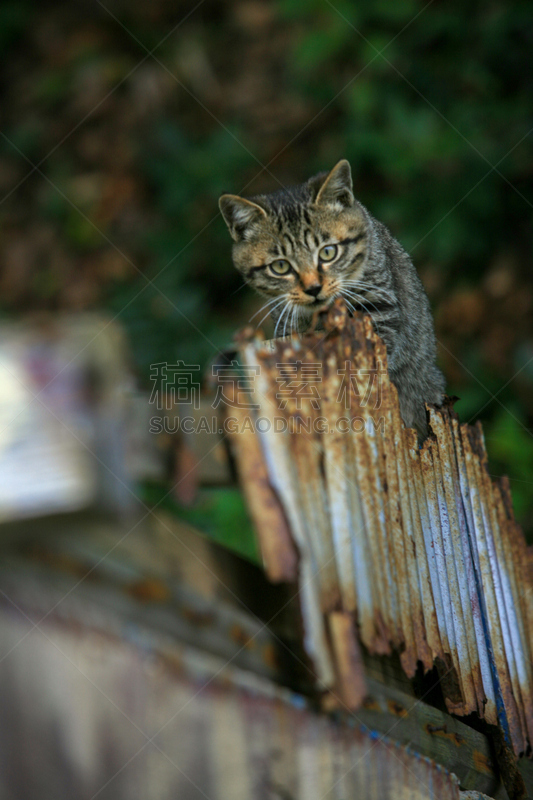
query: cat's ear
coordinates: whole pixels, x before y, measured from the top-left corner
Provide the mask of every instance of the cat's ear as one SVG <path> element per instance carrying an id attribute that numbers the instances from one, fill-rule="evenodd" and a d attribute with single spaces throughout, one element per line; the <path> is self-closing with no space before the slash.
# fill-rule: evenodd
<path id="1" fill-rule="evenodd" d="M 232 237 L 236 242 L 246 238 L 246 234 L 251 232 L 254 226 L 266 219 L 266 212 L 262 207 L 251 201 L 241 197 L 229 194 L 223 194 L 219 200 L 219 208 Z"/>
<path id="2" fill-rule="evenodd" d="M 323 178 L 315 200 L 315 205 L 332 205 L 338 207 L 339 209 L 352 207 L 354 203 L 353 186 L 350 166 L 348 161 L 344 159 L 337 163 L 335 167 Z"/>

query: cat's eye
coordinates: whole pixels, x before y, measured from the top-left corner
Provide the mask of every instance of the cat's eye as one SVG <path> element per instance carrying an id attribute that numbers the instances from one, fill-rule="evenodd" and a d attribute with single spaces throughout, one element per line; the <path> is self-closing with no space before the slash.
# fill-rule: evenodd
<path id="1" fill-rule="evenodd" d="M 291 267 L 290 262 L 284 259 L 278 259 L 271 263 L 270 267 L 273 272 L 278 275 L 285 275 L 290 271 Z"/>
<path id="2" fill-rule="evenodd" d="M 319 252 L 319 258 L 321 262 L 331 262 L 336 258 L 338 251 L 337 245 L 325 245 Z"/>

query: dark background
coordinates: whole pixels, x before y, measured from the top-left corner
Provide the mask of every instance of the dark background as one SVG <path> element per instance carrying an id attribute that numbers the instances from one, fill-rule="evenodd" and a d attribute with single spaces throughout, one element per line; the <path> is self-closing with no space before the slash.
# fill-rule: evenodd
<path id="1" fill-rule="evenodd" d="M 138 378 L 147 386 L 150 364 L 162 361 L 206 364 L 259 306 L 260 300 L 243 287 L 230 259 L 230 240 L 216 205 L 221 191 L 250 194 L 297 182 L 345 157 L 351 161 L 357 197 L 386 224 L 414 258 L 434 306 L 441 362 L 462 421 L 483 419 L 493 475 L 509 474 L 518 516 L 530 535 L 533 530 L 533 330 L 532 211 L 533 207 L 532 14 L 530 3 L 386 0 L 353 4 L 340 0 L 294 0 L 184 3 L 178 0 L 41 3 L 10 0 L 0 5 L 0 38 L 2 45 L 0 152 L 1 314 L 6 319 L 48 310 L 106 310 L 127 328 Z"/>

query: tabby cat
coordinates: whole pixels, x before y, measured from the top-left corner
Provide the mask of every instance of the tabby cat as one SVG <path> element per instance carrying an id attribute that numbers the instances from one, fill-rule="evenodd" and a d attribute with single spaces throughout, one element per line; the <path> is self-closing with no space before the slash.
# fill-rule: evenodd
<path id="1" fill-rule="evenodd" d="M 428 298 L 410 258 L 384 225 L 372 217 L 365 207 L 354 198 L 350 165 L 342 159 L 329 173 L 320 173 L 301 185 L 248 199 L 226 193 L 219 200 L 221 212 L 233 239 L 233 261 L 246 282 L 269 300 L 261 310 L 268 309 L 275 323 L 275 335 L 305 331 L 317 316 L 315 312 L 325 310 L 337 297 L 342 296 L 350 310 L 362 310 L 370 316 L 376 331 L 386 344 L 390 377 L 398 389 L 401 414 L 406 426 L 416 428 L 421 440 L 428 434 L 424 402 L 441 405 L 445 386 L 444 377 L 435 364 L 436 347 L 433 323 Z"/>

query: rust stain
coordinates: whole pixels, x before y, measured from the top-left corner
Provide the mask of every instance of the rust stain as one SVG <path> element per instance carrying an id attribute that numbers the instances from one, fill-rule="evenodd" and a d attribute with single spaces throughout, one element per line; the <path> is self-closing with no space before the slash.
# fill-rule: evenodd
<path id="1" fill-rule="evenodd" d="M 378 701 L 371 697 L 367 697 L 363 702 L 362 707 L 366 710 L 370 711 L 374 711 L 381 712 L 381 707 Z"/>
<path id="2" fill-rule="evenodd" d="M 195 626 L 202 628 L 203 627 L 207 627 L 211 625 L 215 622 L 215 613 L 208 611 L 204 612 L 190 607 L 184 607 L 181 611 L 182 615 L 187 621 Z"/>
<path id="3" fill-rule="evenodd" d="M 230 439 L 236 458 L 240 480 L 258 536 L 265 570 L 270 580 L 274 582 L 287 581 L 294 582 L 297 577 L 298 556 L 292 540 L 288 523 L 284 510 L 269 481 L 268 473 L 257 437 L 250 428 L 243 425 L 244 418 L 249 415 L 246 410 L 239 408 L 231 408 L 231 414 L 242 424 L 238 426 L 239 433 L 232 434 Z"/>
<path id="4" fill-rule="evenodd" d="M 247 633 L 239 624 L 235 623 L 231 628 L 229 633 L 232 640 L 238 644 L 248 649 L 252 649 L 255 645 L 255 641 L 253 637 L 250 637 Z"/>
<path id="5" fill-rule="evenodd" d="M 172 593 L 166 584 L 157 579 L 145 579 L 128 584 L 126 588 L 128 594 L 141 602 L 150 603 L 162 603 L 167 602 L 172 598 Z"/>
<path id="6" fill-rule="evenodd" d="M 420 449 L 415 432 L 405 429 L 400 417 L 397 392 L 385 369 L 380 375 L 381 386 L 367 381 L 386 361 L 386 348 L 374 332 L 369 319 L 357 314 L 351 317 L 340 299 L 322 319 L 325 329 L 302 337 L 269 342 L 244 336 L 240 345 L 243 365 L 260 368 L 253 398 L 271 427 L 258 435 L 250 427 L 244 435 L 233 435 L 236 463 L 257 531 L 267 574 L 273 581 L 298 579 L 306 648 L 323 689 L 342 690 L 353 708 L 364 703 L 363 671 L 357 663 L 356 647 L 360 641 L 371 654 L 398 652 L 406 674 L 412 678 L 420 661 L 426 671 L 438 665 L 447 708 L 461 717 L 474 713 L 500 728 L 505 744 L 517 757 L 533 745 L 533 558 L 514 519 L 508 481 L 491 481 L 481 425 L 460 425 L 451 402 L 439 409 L 428 407 L 430 434 Z M 317 389 L 298 399 L 288 395 L 280 405 L 280 389 L 291 379 L 301 382 L 312 371 Z M 431 730 L 432 735 L 443 736 L 460 746 L 460 737 L 445 730 Z M 389 712 L 401 716 L 408 712 L 389 701 Z M 275 432 L 276 422 L 285 425 L 283 433 Z"/>
<path id="7" fill-rule="evenodd" d="M 408 718 L 409 714 L 405 707 L 396 701 L 389 699 L 387 702 L 387 706 L 390 713 L 403 718 Z"/>
<path id="8" fill-rule="evenodd" d="M 478 750 L 474 750 L 472 754 L 474 763 L 477 770 L 484 773 L 488 775 L 492 775 L 494 771 L 493 765 L 489 758 L 484 754 Z"/>
<path id="9" fill-rule="evenodd" d="M 271 669 L 275 669 L 279 666 L 275 646 L 271 643 L 267 643 L 269 644 L 264 645 L 261 652 L 262 658 L 265 664 Z"/>
<path id="10" fill-rule="evenodd" d="M 25 556 L 40 563 L 48 565 L 53 569 L 64 571 L 79 577 L 85 577 L 85 579 L 95 581 L 99 579 L 98 570 L 90 571 L 86 563 L 85 563 L 67 553 L 55 552 L 47 549 L 42 545 L 33 543 L 28 547 L 24 547 L 23 550 Z"/>
<path id="11" fill-rule="evenodd" d="M 345 612 L 334 612 L 329 615 L 329 628 L 338 670 L 340 687 L 345 705 L 350 709 L 355 709 L 359 708 L 367 692 L 364 674 L 364 668 L 358 640 L 355 634 L 352 614 Z"/>
<path id="12" fill-rule="evenodd" d="M 464 744 L 465 740 L 461 735 L 455 732 L 447 732 L 447 724 L 437 726 L 427 723 L 424 727 L 427 733 L 433 736 L 437 736 L 448 740 L 458 747 Z"/>

